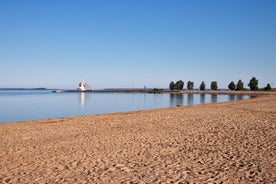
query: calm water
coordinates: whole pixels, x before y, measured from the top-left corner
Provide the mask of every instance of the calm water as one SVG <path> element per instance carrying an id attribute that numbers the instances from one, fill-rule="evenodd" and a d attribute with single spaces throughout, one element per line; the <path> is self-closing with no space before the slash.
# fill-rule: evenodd
<path id="1" fill-rule="evenodd" d="M 53 93 L 49 90 L 0 90 L 0 123 L 17 122 L 41 119 L 87 115 L 101 114 L 119 112 L 160 108 L 180 106 L 187 106 L 197 104 L 211 103 L 229 101 L 247 99 L 252 98 L 249 96 L 221 95 L 182 94 L 164 94 L 116 93 Z"/>

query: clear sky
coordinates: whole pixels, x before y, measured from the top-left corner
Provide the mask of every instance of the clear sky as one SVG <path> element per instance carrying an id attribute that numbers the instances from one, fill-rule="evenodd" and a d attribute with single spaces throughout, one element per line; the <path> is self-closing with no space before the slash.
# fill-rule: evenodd
<path id="1" fill-rule="evenodd" d="M 218 88 L 226 88 L 231 81 L 237 82 L 240 78 L 246 85 L 254 75 L 259 81 L 259 87 L 264 87 L 268 82 L 276 88 L 276 0 L 108 0 L 0 0 L 0 87 L 36 87 L 59 88 L 76 88 L 79 81 L 83 78 L 91 85 L 97 89 L 112 87 L 129 87 L 141 88 L 146 87 L 168 88 L 170 81 L 184 80 L 186 86 L 189 79 L 194 82 L 197 89 L 203 80 L 209 88 L 211 81 L 218 81 Z"/>

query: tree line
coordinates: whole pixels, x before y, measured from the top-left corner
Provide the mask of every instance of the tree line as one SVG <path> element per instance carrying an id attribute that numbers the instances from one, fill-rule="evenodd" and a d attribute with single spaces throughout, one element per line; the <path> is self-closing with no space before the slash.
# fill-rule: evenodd
<path id="1" fill-rule="evenodd" d="M 237 84 L 234 83 L 234 81 L 230 82 L 228 86 L 229 89 L 231 90 L 235 90 L 239 91 L 241 90 L 245 90 L 244 85 L 244 84 L 241 79 L 237 82 Z M 184 84 L 184 83 L 182 80 L 178 80 L 176 83 L 173 81 L 170 82 L 169 86 L 170 90 L 183 90 Z M 257 81 L 256 77 L 252 77 L 248 84 L 249 89 L 254 91 L 259 90 L 258 83 L 258 79 Z M 217 90 L 218 88 L 218 86 L 217 81 L 212 81 L 210 85 L 210 89 L 213 90 Z M 189 90 L 193 90 L 194 86 L 194 82 L 190 81 L 188 81 L 187 84 L 187 89 Z M 206 86 L 204 81 L 202 81 L 199 87 L 199 89 L 203 91 L 204 90 L 206 89 Z M 268 83 L 266 87 L 263 88 L 263 90 L 271 90 L 271 85 Z"/>

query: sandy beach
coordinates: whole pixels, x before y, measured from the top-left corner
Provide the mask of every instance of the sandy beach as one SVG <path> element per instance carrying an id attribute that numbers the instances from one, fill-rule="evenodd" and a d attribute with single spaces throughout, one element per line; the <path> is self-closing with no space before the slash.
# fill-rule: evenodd
<path id="1" fill-rule="evenodd" d="M 270 93 L 250 100 L 191 106 L 113 114 L 43 120 L 21 123 L 0 124 L 0 183 L 276 183 L 276 93 Z"/>

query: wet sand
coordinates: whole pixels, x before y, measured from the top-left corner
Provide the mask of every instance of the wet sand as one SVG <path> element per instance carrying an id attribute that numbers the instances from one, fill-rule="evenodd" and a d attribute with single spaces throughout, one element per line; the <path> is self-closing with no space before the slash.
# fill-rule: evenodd
<path id="1" fill-rule="evenodd" d="M 273 93 L 249 100 L 212 104 L 124 113 L 44 120 L 22 123 L 0 124 L 0 183 L 210 183 L 272 183 L 276 181 L 276 94 Z"/>

